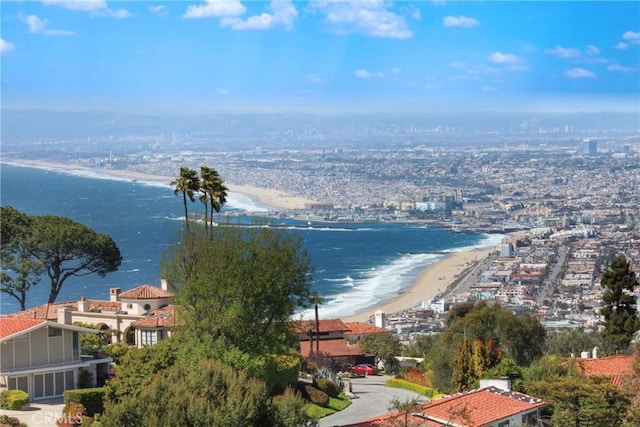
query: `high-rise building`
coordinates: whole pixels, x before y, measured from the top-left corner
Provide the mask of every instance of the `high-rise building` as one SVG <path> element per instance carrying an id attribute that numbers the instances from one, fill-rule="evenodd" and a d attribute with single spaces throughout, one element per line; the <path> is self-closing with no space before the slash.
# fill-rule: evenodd
<path id="1" fill-rule="evenodd" d="M 585 139 L 582 143 L 582 152 L 584 155 L 591 156 L 596 156 L 598 152 L 597 149 L 597 141 L 592 139 Z"/>

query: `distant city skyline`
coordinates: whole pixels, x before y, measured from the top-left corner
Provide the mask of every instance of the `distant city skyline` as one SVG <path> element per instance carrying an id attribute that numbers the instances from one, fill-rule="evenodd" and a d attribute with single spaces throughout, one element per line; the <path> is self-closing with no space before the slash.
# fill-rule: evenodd
<path id="1" fill-rule="evenodd" d="M 0 6 L 2 27 L 0 46 L 2 73 L 2 107 L 84 111 L 95 110 L 146 113 L 195 114 L 221 112 L 355 112 L 414 113 L 476 111 L 622 111 L 640 111 L 640 3 L 633 1 L 609 2 L 584 1 L 528 2 L 458 2 L 312 1 L 308 2 L 215 0 L 203 1 L 164 1 L 46 0 L 40 1 L 2 1 Z"/>

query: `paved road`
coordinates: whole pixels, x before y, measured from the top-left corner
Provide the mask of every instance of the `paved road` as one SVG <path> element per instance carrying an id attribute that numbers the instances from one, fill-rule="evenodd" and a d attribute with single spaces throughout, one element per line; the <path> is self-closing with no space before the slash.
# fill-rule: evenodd
<path id="1" fill-rule="evenodd" d="M 34 402 L 31 403 L 29 408 L 21 411 L 5 410 L 1 410 L 0 414 L 14 417 L 18 419 L 29 427 L 54 427 L 58 424 L 55 423 L 62 418 L 62 410 L 64 406 L 62 403 L 62 398 L 48 401 Z"/>
<path id="2" fill-rule="evenodd" d="M 388 407 L 392 399 L 395 398 L 403 402 L 419 396 L 414 392 L 402 389 L 384 387 L 385 381 L 391 377 L 387 376 L 369 376 L 366 378 L 352 378 L 352 390 L 356 397 L 352 401 L 351 405 L 344 410 L 321 419 L 319 425 L 321 427 L 332 427 L 349 425 L 369 419 L 389 412 Z M 423 396 L 421 401 L 426 402 L 426 398 Z"/>

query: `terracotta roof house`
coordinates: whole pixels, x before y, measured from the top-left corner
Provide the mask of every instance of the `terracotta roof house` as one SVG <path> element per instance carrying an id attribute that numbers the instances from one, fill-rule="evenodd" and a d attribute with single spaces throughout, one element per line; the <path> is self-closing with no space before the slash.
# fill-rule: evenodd
<path id="1" fill-rule="evenodd" d="M 315 320 L 303 320 L 294 322 L 294 330 L 298 332 L 300 352 L 305 359 L 312 360 L 318 356 L 328 360 L 323 361 L 323 363 L 329 364 L 337 369 L 345 369 L 349 364 L 372 363 L 374 359 L 372 356 L 368 356 L 360 350 L 359 345 L 347 339 L 347 334 L 351 329 L 341 319 L 319 319 L 319 340 L 316 342 L 316 337 Z"/>
<path id="2" fill-rule="evenodd" d="M 626 378 L 633 373 L 633 365 L 634 359 L 632 355 L 615 355 L 598 358 L 586 358 L 576 359 L 576 367 L 578 371 L 586 377 L 599 376 L 606 376 L 611 378 L 611 383 L 616 386 L 623 387 Z"/>
<path id="3" fill-rule="evenodd" d="M 28 393 L 32 400 L 37 400 L 61 396 L 65 390 L 77 388 L 79 375 L 82 370 L 90 371 L 93 384 L 97 384 L 101 378 L 106 378 L 112 358 L 97 358 L 80 356 L 80 334 L 96 333 L 100 331 L 71 325 L 71 308 L 59 308 L 57 321 L 49 319 L 39 319 L 4 316 L 0 317 L 0 390 L 20 389 Z"/>
<path id="4" fill-rule="evenodd" d="M 67 302 L 43 305 L 15 313 L 13 317 L 57 321 L 57 311 L 62 308 L 67 308 L 71 310 L 72 323 L 77 322 L 96 325 L 105 335 L 110 336 L 111 342 L 122 342 L 139 347 L 152 344 L 171 335 L 171 330 L 175 317 L 172 305 L 173 295 L 168 289 L 167 281 L 161 280 L 161 287 L 145 284 L 124 292 L 119 288 L 110 288 L 110 300 L 88 300 L 83 297 L 78 301 Z M 138 324 L 140 330 L 136 329 L 136 322 L 149 318 L 153 319 Z"/>
<path id="5" fill-rule="evenodd" d="M 345 334 L 346 337 L 359 341 L 363 339 L 367 335 L 383 333 L 386 334 L 391 334 L 392 330 L 381 328 L 377 326 L 366 323 L 360 322 L 345 322 L 345 324 L 349 329 Z"/>
<path id="6" fill-rule="evenodd" d="M 540 411 L 547 404 L 540 399 L 524 394 L 489 385 L 479 389 L 442 398 L 426 404 L 412 412 L 409 417 L 409 426 L 446 427 L 475 427 L 540 426 Z M 353 427 L 383 427 L 395 425 L 401 415 L 396 412 L 379 418 L 366 421 L 352 426 Z"/>

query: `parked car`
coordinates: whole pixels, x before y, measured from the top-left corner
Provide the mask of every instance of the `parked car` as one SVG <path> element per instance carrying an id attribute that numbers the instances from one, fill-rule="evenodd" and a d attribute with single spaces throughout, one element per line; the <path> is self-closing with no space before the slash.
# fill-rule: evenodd
<path id="1" fill-rule="evenodd" d="M 357 364 L 359 365 L 352 366 L 350 369 L 353 374 L 358 375 L 376 375 L 379 373 L 378 372 L 377 368 L 372 365 L 368 364 Z"/>

